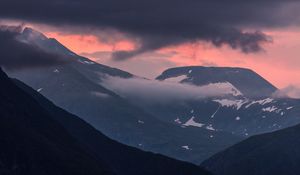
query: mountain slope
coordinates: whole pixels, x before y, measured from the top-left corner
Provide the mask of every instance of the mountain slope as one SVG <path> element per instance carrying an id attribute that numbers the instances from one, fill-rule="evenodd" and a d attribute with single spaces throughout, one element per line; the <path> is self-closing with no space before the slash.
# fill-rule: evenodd
<path id="1" fill-rule="evenodd" d="M 282 98 L 278 99 L 273 97 L 272 94 L 276 89 L 275 87 L 251 70 L 239 68 L 205 67 L 196 66 L 190 67 L 182 67 L 169 69 L 163 72 L 157 79 L 163 81 L 185 83 L 200 86 L 204 86 L 210 84 L 210 87 L 218 88 L 221 90 L 227 89 L 227 95 L 221 96 L 203 98 L 181 101 L 175 101 L 169 104 L 148 106 L 143 104 L 140 104 L 146 111 L 166 122 L 184 124 L 193 116 L 194 121 L 198 123 L 202 123 L 204 127 L 214 128 L 215 130 L 228 132 L 237 135 L 246 137 L 257 134 L 279 130 L 300 123 L 300 100 L 296 99 Z"/>
<path id="2" fill-rule="evenodd" d="M 17 175 L 63 175 L 72 174 L 77 175 L 92 174 L 96 175 L 103 174 L 111 174 L 112 171 L 107 168 L 105 163 L 87 153 L 81 146 L 59 123 L 52 119 L 48 113 L 34 100 L 30 96 L 23 92 L 11 82 L 9 78 L 0 70 L 0 114 L 0 141 L 0 158 L 1 162 L 0 167 L 0 174 L 8 175 L 12 174 Z"/>
<path id="3" fill-rule="evenodd" d="M 133 77 L 133 75 L 125 71 L 96 63 L 84 57 L 78 55 L 73 52 L 67 48 L 59 42 L 54 38 L 48 38 L 43 34 L 30 28 L 25 28 L 22 33 L 18 38 L 18 39 L 23 40 L 30 43 L 35 45 L 49 52 L 52 52 L 57 54 L 61 54 L 67 57 L 69 57 L 71 62 L 73 63 L 72 66 L 76 68 L 76 70 L 83 74 L 87 78 L 88 78 L 92 81 L 96 82 L 100 81 L 103 76 L 116 76 L 124 78 L 128 78 Z M 59 74 L 59 69 L 52 70 Z"/>
<path id="4" fill-rule="evenodd" d="M 117 95 L 101 86 L 90 81 L 72 67 L 68 65 L 61 68 L 59 74 L 53 73 L 51 69 L 47 71 L 32 71 L 29 75 L 21 71 L 17 77 L 26 82 L 51 100 L 57 105 L 81 117 L 109 137 L 126 144 L 146 150 L 164 154 L 178 159 L 191 161 L 198 163 L 211 155 L 240 140 L 239 138 L 225 133 L 220 133 L 203 129 L 199 131 L 192 128 L 186 129 L 170 124 L 158 120 L 153 116 L 145 112 L 141 109 L 132 105 Z M 181 147 L 188 145 L 194 150 L 187 150 Z M 209 138 L 212 133 L 216 136 L 214 139 Z M 24 78 L 23 75 L 28 76 L 29 79 Z"/>
<path id="5" fill-rule="evenodd" d="M 179 125 L 183 125 L 193 117 L 194 121 L 203 125 L 202 128 L 214 128 L 215 130 L 224 131 L 244 137 L 278 130 L 295 125 L 300 123 L 300 100 L 296 99 L 278 99 L 270 98 L 254 99 L 240 98 L 218 97 L 213 98 L 208 98 L 196 100 L 174 101 L 168 104 L 161 104 L 149 105 L 146 103 L 139 102 L 140 106 L 149 113 L 155 116 L 159 119 L 163 121 Z"/>
<path id="6" fill-rule="evenodd" d="M 169 174 L 176 175 L 209 175 L 209 173 L 194 165 L 184 162 L 179 161 L 157 154 L 146 152 L 144 152 L 132 147 L 126 146 L 110 139 L 105 136 L 81 119 L 57 107 L 51 102 L 29 87 L 18 80 L 14 80 L 15 84 L 29 94 L 49 113 L 52 118 L 58 122 L 78 141 L 84 149 L 88 151 L 96 157 L 104 161 L 109 168 L 113 170 L 116 174 L 121 175 L 161 175 Z"/>
<path id="7" fill-rule="evenodd" d="M 229 174 L 244 175 L 259 175 L 274 174 L 295 175 L 300 173 L 299 160 L 300 162 L 300 153 L 299 149 L 300 145 L 300 125 L 297 126 L 278 131 L 271 133 L 255 136 L 254 136 L 219 153 L 214 156 L 203 163 L 202 165 L 217 175 L 225 175 Z"/>
<path id="8" fill-rule="evenodd" d="M 225 132 L 220 132 L 204 129 L 199 130 L 194 128 L 183 128 L 179 126 L 159 120 L 154 116 L 129 102 L 124 98 L 109 90 L 103 87 L 100 83 L 104 77 L 111 76 L 121 77 L 126 79 L 135 76 L 123 71 L 98 64 L 75 54 L 70 51 L 57 42 L 47 38 L 41 34 L 27 29 L 22 33 L 23 39 L 29 38 L 32 42 L 52 51 L 67 55 L 70 59 L 70 63 L 51 67 L 27 70 L 23 70 L 14 72 L 8 72 L 10 76 L 19 79 L 29 85 L 40 93 L 48 98 L 57 105 L 80 117 L 100 131 L 111 138 L 125 144 L 137 147 L 144 150 L 163 154 L 177 159 L 194 162 L 198 164 L 205 159 L 217 152 L 241 140 L 241 138 Z M 214 139 L 210 138 L 213 133 Z M 189 149 L 186 149 L 188 145 Z"/>
<path id="9" fill-rule="evenodd" d="M 224 83 L 226 82 L 231 84 L 239 90 L 244 96 L 249 97 L 264 97 L 269 96 L 277 90 L 273 85 L 264 79 L 259 75 L 251 70 L 247 69 L 240 68 L 218 67 L 211 67 L 193 66 L 188 67 L 182 67 L 172 68 L 165 71 L 159 76 L 158 75 L 157 80 L 166 80 L 184 75 L 187 77 L 183 79 L 179 82 L 186 83 L 190 83 L 198 86 L 205 85 L 212 83 Z"/>

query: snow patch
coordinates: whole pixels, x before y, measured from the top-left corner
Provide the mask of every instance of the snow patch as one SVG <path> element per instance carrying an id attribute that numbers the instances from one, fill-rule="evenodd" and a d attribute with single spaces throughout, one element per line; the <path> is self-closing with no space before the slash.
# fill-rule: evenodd
<path id="1" fill-rule="evenodd" d="M 198 123 L 194 121 L 195 117 L 191 117 L 187 122 L 182 125 L 185 126 L 191 126 L 198 127 L 202 127 L 206 124 Z"/>
<path id="2" fill-rule="evenodd" d="M 178 118 L 177 117 L 174 121 L 175 123 L 182 124 L 181 120 Z"/>
<path id="3" fill-rule="evenodd" d="M 267 112 L 273 112 L 277 110 L 277 107 L 273 106 L 271 107 L 263 108 L 262 111 Z"/>
<path id="4" fill-rule="evenodd" d="M 223 91 L 225 95 L 226 94 L 230 94 L 234 96 L 242 96 L 243 94 L 234 86 L 230 83 L 226 81 L 226 82 L 211 83 L 205 86 L 211 86 L 211 88 L 212 88 L 220 89 L 220 91 Z"/>
<path id="5" fill-rule="evenodd" d="M 43 89 L 44 88 L 40 88 L 36 90 L 38 91 L 36 92 L 41 92 Z"/>
<path id="6" fill-rule="evenodd" d="M 138 120 L 138 123 L 142 124 L 146 123 L 144 121 L 140 120 Z"/>
<path id="7" fill-rule="evenodd" d="M 168 78 L 164 81 L 170 82 L 179 83 L 184 80 L 188 78 L 186 75 L 180 75 L 180 76 Z"/>
<path id="8" fill-rule="evenodd" d="M 221 99 L 216 99 L 218 100 L 213 100 L 213 101 L 218 103 L 223 107 L 232 107 L 237 109 L 238 110 L 246 103 L 249 101 L 245 100 L 237 100 Z"/>
<path id="9" fill-rule="evenodd" d="M 211 124 L 207 126 L 206 127 L 207 130 L 215 131 L 217 129 L 213 128 L 212 124 Z"/>
<path id="10" fill-rule="evenodd" d="M 274 99 L 270 98 L 268 98 L 264 99 L 255 101 L 253 101 L 251 103 L 246 106 L 245 107 L 245 108 L 249 108 L 251 105 L 258 104 L 263 105 L 273 102 Z"/>
<path id="11" fill-rule="evenodd" d="M 291 107 L 288 107 L 285 109 L 289 110 L 293 108 L 293 106 L 289 106 Z"/>
<path id="12" fill-rule="evenodd" d="M 57 69 L 56 69 L 52 72 L 57 73 L 61 72 Z"/>
<path id="13" fill-rule="evenodd" d="M 189 146 L 187 144 L 186 146 L 182 146 L 182 148 L 186 150 L 190 150 Z"/>
<path id="14" fill-rule="evenodd" d="M 96 63 L 92 61 L 80 60 L 80 59 L 77 61 L 83 64 L 85 64 L 92 65 Z"/>
<path id="15" fill-rule="evenodd" d="M 91 65 L 96 64 L 94 62 L 90 61 L 84 61 L 84 63 Z"/>
<path id="16" fill-rule="evenodd" d="M 100 92 L 91 92 L 92 95 L 98 97 L 102 98 L 106 98 L 110 97 L 110 95 Z"/>

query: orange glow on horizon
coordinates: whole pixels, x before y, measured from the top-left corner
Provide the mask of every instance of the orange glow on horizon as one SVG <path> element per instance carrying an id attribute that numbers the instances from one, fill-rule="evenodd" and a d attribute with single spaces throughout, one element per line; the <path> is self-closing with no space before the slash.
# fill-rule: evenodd
<path id="1" fill-rule="evenodd" d="M 92 35 L 83 35 L 67 34 L 69 35 L 64 34 L 64 35 L 54 32 L 49 32 L 45 33 L 45 35 L 50 38 L 54 38 L 58 40 L 58 41 L 62 43 L 69 48 L 69 49 L 78 54 L 83 53 L 92 53 L 102 51 L 106 51 L 110 52 L 116 50 L 125 50 L 125 51 L 129 50 L 133 50 L 135 47 L 134 43 L 133 43 L 129 41 L 122 40 L 115 43 L 110 44 L 110 43 L 101 42 L 96 36 Z"/>

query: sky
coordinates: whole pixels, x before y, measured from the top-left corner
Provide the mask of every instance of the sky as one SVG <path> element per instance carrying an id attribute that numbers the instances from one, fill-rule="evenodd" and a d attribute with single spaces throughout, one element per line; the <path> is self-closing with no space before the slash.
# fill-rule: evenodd
<path id="1" fill-rule="evenodd" d="M 290 28 L 282 30 L 276 30 L 267 32 L 273 37 L 273 42 L 269 43 L 264 46 L 264 51 L 257 53 L 245 54 L 227 47 L 217 48 L 209 44 L 201 42 L 196 44 L 184 44 L 174 47 L 169 47 L 153 52 L 144 54 L 125 61 L 115 61 L 111 59 L 110 55 L 116 47 L 121 50 L 130 50 L 134 46 L 129 42 L 123 41 L 113 46 L 99 41 L 96 36 L 90 35 L 67 35 L 54 32 L 45 33 L 49 37 L 53 37 L 57 39 L 69 48 L 77 53 L 88 57 L 100 63 L 123 69 L 133 73 L 139 75 L 149 78 L 153 78 L 157 76 L 163 71 L 168 68 L 179 66 L 199 65 L 203 66 L 236 67 L 242 67 L 249 68 L 255 71 L 278 87 L 283 88 L 291 85 L 300 86 L 300 28 Z"/>
<path id="2" fill-rule="evenodd" d="M 242 0 L 157 0 L 146 1 L 140 0 L 61 0 L 46 1 L 30 0 L 24 2 L 20 2 L 16 0 L 2 0 L 0 8 L 0 24 L 21 23 L 34 28 L 46 34 L 46 36 L 55 38 L 76 53 L 90 58 L 100 63 L 120 68 L 135 74 L 149 78 L 153 78 L 157 76 L 164 70 L 171 67 L 192 65 L 230 67 L 243 67 L 252 69 L 278 87 L 283 88 L 293 85 L 300 87 L 300 62 L 299 58 L 300 52 L 300 3 L 294 0 L 254 0 L 250 1 Z"/>

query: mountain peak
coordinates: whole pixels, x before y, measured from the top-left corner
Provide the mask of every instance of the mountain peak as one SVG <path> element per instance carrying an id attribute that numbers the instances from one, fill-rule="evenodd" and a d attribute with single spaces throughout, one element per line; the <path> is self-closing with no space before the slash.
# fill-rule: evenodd
<path id="1" fill-rule="evenodd" d="M 70 55 L 74 56 L 76 54 L 70 50 L 60 43 L 60 42 L 53 38 L 49 38 L 42 33 L 34 29 L 27 27 L 23 29 L 23 31 L 19 37 L 19 39 L 25 42 L 29 43 L 34 44 L 47 51 L 66 55 Z"/>
<path id="2" fill-rule="evenodd" d="M 186 75 L 186 79 L 179 81 L 182 83 L 188 83 L 200 86 L 206 85 L 212 83 L 221 83 L 228 82 L 230 83 L 246 96 L 250 97 L 254 97 L 269 96 L 278 89 L 258 74 L 251 69 L 235 67 L 215 67 L 193 66 L 188 66 L 186 67 L 177 67 L 168 69 L 161 74 L 161 75 L 156 78 L 158 80 L 165 80 L 176 77 Z"/>
<path id="3" fill-rule="evenodd" d="M 34 40 L 39 39 L 44 40 L 48 39 L 44 34 L 29 27 L 25 27 L 22 33 L 23 36 L 28 40 Z"/>

